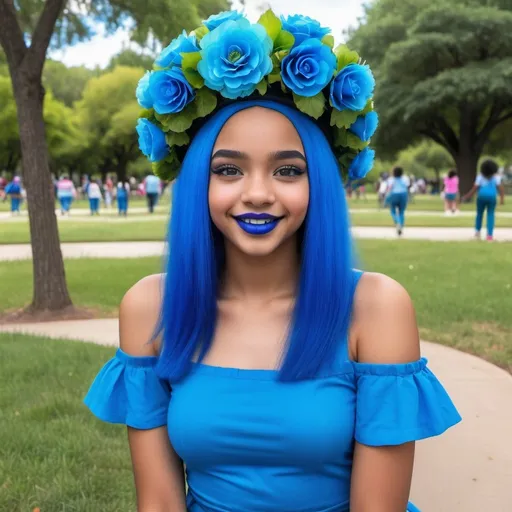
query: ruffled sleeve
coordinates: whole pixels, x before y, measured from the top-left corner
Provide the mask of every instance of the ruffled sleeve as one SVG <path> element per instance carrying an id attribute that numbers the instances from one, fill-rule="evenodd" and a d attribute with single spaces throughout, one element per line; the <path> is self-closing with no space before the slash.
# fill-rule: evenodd
<path id="1" fill-rule="evenodd" d="M 360 443 L 371 446 L 397 445 L 438 435 L 459 422 L 461 418 L 446 391 L 436 377 L 427 367 L 427 360 L 423 358 L 415 362 L 400 364 L 384 364 L 354 363 L 357 385 L 355 439 Z"/>
<path id="2" fill-rule="evenodd" d="M 150 429 L 159 427 L 167 424 L 167 414 L 170 400 L 171 390 L 169 384 L 157 376 L 154 369 L 158 357 L 137 357 L 129 355 L 118 349 L 114 358 L 106 363 L 94 380 L 84 400 L 85 405 L 89 408 L 94 415 L 105 422 L 122 424 L 139 429 Z"/>

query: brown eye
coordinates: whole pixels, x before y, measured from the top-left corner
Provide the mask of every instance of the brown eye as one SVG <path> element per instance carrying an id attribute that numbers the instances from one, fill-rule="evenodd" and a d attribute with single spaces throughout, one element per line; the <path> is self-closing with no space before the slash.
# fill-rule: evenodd
<path id="1" fill-rule="evenodd" d="M 237 168 L 232 166 L 222 166 L 211 170 L 212 173 L 223 176 L 232 177 L 236 176 L 240 176 L 242 175 L 241 170 Z"/>
<path id="2" fill-rule="evenodd" d="M 293 166 L 284 166 L 286 167 L 282 167 L 275 171 L 274 175 L 276 176 L 285 177 L 296 177 L 302 175 L 305 171 L 297 167 Z"/>

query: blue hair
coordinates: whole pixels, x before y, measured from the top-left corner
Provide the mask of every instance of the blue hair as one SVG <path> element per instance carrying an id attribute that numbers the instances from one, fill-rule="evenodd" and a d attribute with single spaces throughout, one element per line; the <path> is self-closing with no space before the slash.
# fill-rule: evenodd
<path id="1" fill-rule="evenodd" d="M 289 381 L 313 378 L 325 365 L 334 361 L 341 342 L 346 339 L 349 327 L 353 295 L 352 263 L 353 259 L 347 204 L 337 161 L 322 131 L 311 119 L 293 108 L 276 102 L 261 99 L 231 103 L 214 114 L 195 136 L 188 150 L 173 190 L 172 214 L 168 239 L 169 250 L 159 327 L 163 341 L 157 368 L 158 375 L 176 382 L 188 374 L 195 356 L 201 361 L 209 350 L 216 326 L 218 281 L 224 258 L 222 238 L 210 219 L 208 195 L 211 156 L 217 138 L 227 120 L 239 111 L 257 106 L 273 109 L 287 117 L 295 127 L 302 141 L 307 158 L 310 195 L 309 204 L 300 242 L 301 267 L 296 300 L 283 361 L 279 375 L 280 380 Z"/>

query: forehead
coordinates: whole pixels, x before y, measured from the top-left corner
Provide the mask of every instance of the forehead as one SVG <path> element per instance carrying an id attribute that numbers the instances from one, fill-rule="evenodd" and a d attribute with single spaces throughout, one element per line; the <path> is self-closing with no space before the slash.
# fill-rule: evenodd
<path id="1" fill-rule="evenodd" d="M 302 142 L 298 133 L 291 121 L 284 115 L 274 110 L 261 107 L 253 107 L 241 111 L 233 115 L 226 123 L 219 134 L 214 149 L 235 149 L 249 154 L 268 153 L 290 149 L 304 152 Z"/>

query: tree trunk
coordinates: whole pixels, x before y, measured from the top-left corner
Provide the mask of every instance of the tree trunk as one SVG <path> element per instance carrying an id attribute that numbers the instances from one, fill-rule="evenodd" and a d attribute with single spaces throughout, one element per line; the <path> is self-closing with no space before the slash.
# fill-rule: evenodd
<path id="1" fill-rule="evenodd" d="M 59 310 L 72 305 L 66 283 L 65 272 L 60 244 L 55 208 L 53 185 L 50 174 L 43 116 L 43 108 L 44 90 L 39 80 L 19 70 L 13 77 L 14 93 L 16 102 L 22 155 L 23 180 L 26 186 L 33 261 L 33 298 L 31 306 L 32 311 Z"/>
<path id="2" fill-rule="evenodd" d="M 476 175 L 478 161 L 480 156 L 474 148 L 466 146 L 461 142 L 460 150 L 456 159 L 456 163 L 459 176 L 459 187 L 462 195 L 467 193 L 471 188 L 474 183 Z"/>

